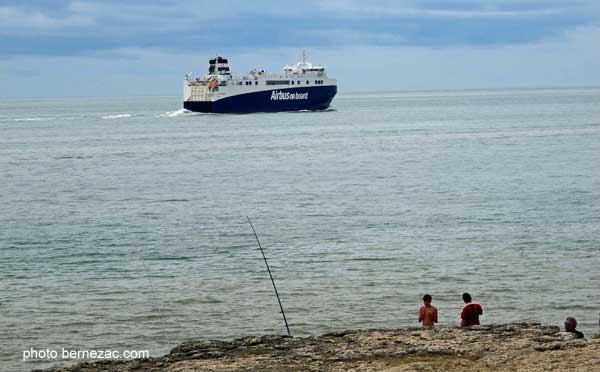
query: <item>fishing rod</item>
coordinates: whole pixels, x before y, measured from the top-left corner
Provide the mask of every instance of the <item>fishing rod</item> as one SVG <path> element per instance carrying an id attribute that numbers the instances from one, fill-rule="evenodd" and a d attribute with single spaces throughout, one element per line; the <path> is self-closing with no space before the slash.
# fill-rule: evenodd
<path id="1" fill-rule="evenodd" d="M 256 232 L 252 223 L 249 217 L 247 215 L 247 219 L 251 227 L 259 247 L 261 252 L 267 269 L 277 298 L 285 324 L 286 329 L 289 337 L 291 337 L 291 333 L 288 324 L 284 311 L 273 277 L 265 255 L 262 247 Z"/>

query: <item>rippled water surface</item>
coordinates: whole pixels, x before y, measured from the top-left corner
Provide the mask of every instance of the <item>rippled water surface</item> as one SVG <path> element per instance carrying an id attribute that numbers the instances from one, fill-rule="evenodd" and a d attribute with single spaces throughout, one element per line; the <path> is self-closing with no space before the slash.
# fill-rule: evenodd
<path id="1" fill-rule="evenodd" d="M 560 325 L 568 314 L 576 317 L 587 336 L 598 332 L 600 269 L 600 89 L 339 94 L 331 111 L 248 115 L 183 114 L 178 98 L 0 100 L 0 330 L 0 365 L 15 372 L 54 364 L 45 362 L 21 362 L 22 351 L 31 348 L 76 348 L 147 349 L 158 356 L 184 340 L 285 332 L 275 297 L 246 216 L 252 218 L 273 270 L 293 334 L 300 336 L 350 328 L 414 326 L 423 293 L 432 293 L 442 324 L 458 324 L 462 292 L 468 291 L 485 306 L 484 322 L 528 320 Z"/>

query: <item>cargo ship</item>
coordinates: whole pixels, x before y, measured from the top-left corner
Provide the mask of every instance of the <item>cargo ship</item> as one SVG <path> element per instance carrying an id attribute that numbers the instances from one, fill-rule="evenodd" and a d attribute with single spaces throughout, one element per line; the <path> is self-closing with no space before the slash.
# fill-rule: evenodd
<path id="1" fill-rule="evenodd" d="M 217 113 L 242 113 L 296 111 L 305 110 L 315 111 L 327 109 L 337 92 L 337 80 L 328 77 L 325 67 L 308 62 L 304 52 L 302 61 L 295 64 L 284 66 L 283 73 L 268 73 L 263 70 L 253 70 L 245 75 L 231 75 L 228 59 L 221 56 L 209 59 L 208 74 L 201 78 L 194 78 L 191 74 L 187 74 L 184 82 L 183 103 L 183 108 L 194 112 Z"/>

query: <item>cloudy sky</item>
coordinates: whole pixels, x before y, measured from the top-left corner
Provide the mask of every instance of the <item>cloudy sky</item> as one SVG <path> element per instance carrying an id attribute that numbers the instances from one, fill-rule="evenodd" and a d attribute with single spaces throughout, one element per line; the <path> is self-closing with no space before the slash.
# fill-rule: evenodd
<path id="1" fill-rule="evenodd" d="M 325 1 L 262 1 L 80 0 L 0 0 L 0 97 L 115 96 L 142 95 L 180 95 L 183 76 L 188 72 L 205 73 L 208 57 L 218 53 L 229 57 L 234 72 L 243 73 L 254 67 L 280 71 L 283 64 L 296 62 L 305 48 L 311 60 L 327 66 L 331 75 L 337 78 L 340 91 L 462 89 L 525 87 L 600 86 L 600 0 L 416 0 L 370 1 L 337 0 Z"/>

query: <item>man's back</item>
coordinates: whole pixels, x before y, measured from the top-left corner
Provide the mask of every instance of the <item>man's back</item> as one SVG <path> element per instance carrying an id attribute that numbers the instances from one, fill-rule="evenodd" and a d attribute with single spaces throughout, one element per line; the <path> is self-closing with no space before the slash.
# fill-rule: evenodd
<path id="1" fill-rule="evenodd" d="M 438 311 L 436 307 L 432 305 L 426 306 L 428 305 L 424 305 L 420 308 L 419 321 L 422 321 L 422 325 L 425 327 L 432 327 L 438 320 L 438 315 L 437 313 Z"/>
<path id="2" fill-rule="evenodd" d="M 468 303 L 464 305 L 461 314 L 461 327 L 467 327 L 480 324 L 479 319 L 479 315 L 482 315 L 483 311 L 482 306 L 476 303 Z"/>

